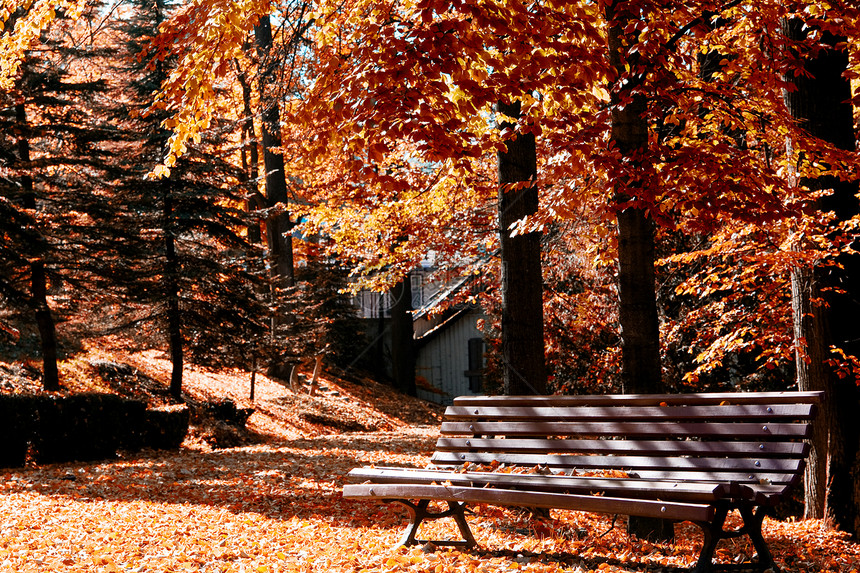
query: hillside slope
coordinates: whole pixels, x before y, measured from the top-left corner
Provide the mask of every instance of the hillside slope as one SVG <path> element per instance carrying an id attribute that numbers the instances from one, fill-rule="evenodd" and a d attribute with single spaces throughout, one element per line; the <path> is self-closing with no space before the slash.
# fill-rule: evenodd
<path id="1" fill-rule="evenodd" d="M 216 370 L 187 363 L 184 372 L 183 384 L 184 398 L 192 408 L 192 412 L 205 410 L 205 405 L 229 399 L 240 408 L 255 408 L 248 422 L 246 440 L 261 441 L 304 438 L 344 432 L 389 431 L 410 426 L 434 425 L 440 418 L 442 407 L 400 394 L 390 387 L 365 377 L 353 375 L 347 380 L 327 371 L 322 372 L 314 397 L 309 395 L 309 387 L 304 384 L 294 392 L 286 383 L 258 373 L 254 381 L 254 401 L 250 401 L 251 373 L 237 368 Z M 87 342 L 80 353 L 60 364 L 63 393 L 102 391 L 143 399 L 155 406 L 173 403 L 168 391 L 171 365 L 168 356 L 157 350 L 136 350 L 129 348 L 119 339 L 101 339 Z M 0 392 L 41 392 L 36 364 L 0 362 Z M 202 430 L 195 428 L 186 445 L 196 445 Z"/>

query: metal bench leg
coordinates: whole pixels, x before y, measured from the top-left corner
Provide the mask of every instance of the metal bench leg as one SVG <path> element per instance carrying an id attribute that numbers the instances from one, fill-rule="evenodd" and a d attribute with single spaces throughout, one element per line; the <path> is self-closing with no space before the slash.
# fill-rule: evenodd
<path id="1" fill-rule="evenodd" d="M 743 519 L 744 524 L 742 529 L 750 538 L 757 552 L 760 571 L 765 571 L 768 569 L 778 570 L 771 554 L 762 534 L 762 524 L 765 513 L 765 508 L 761 507 L 755 513 L 751 507 L 741 507 L 739 510 Z"/>
<path id="2" fill-rule="evenodd" d="M 444 511 L 435 513 L 428 510 L 430 500 L 419 500 L 417 504 L 407 500 L 393 500 L 405 506 L 410 516 L 410 522 L 397 546 L 405 546 L 430 543 L 437 545 L 463 546 L 469 548 L 478 545 L 465 518 L 465 503 L 453 501 L 447 501 L 448 509 Z M 464 540 L 421 540 L 416 537 L 420 524 L 426 519 L 433 520 L 445 517 L 453 517 Z"/>
<path id="3" fill-rule="evenodd" d="M 713 557 L 717 544 L 723 537 L 723 528 L 726 518 L 728 512 L 728 508 L 724 506 L 717 506 L 716 513 L 713 521 L 708 523 L 698 523 L 704 534 L 704 542 L 696 565 L 694 569 L 694 573 L 710 573 L 713 569 Z"/>
<path id="4" fill-rule="evenodd" d="M 731 531 L 723 530 L 728 511 L 728 506 L 718 506 L 714 520 L 709 523 L 698 523 L 704 533 L 704 543 L 693 573 L 710 573 L 714 571 L 713 558 L 716 547 L 720 540 L 738 537 L 746 535 L 750 538 L 758 554 L 758 563 L 751 564 L 763 572 L 769 570 L 778 571 L 771 554 L 762 535 L 761 528 L 766 508 L 759 508 L 757 512 L 750 506 L 742 506 L 738 508 L 743 520 L 743 524 L 739 529 Z"/>

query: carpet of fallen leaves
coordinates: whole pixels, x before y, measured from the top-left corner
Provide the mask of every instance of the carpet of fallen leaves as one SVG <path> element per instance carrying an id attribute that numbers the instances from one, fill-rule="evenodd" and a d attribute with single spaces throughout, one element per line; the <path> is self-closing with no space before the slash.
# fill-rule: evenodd
<path id="1" fill-rule="evenodd" d="M 405 513 L 397 505 L 344 500 L 340 493 L 348 469 L 367 464 L 424 467 L 435 442 L 438 410 L 391 393 L 390 389 L 372 383 L 352 384 L 330 378 L 324 378 L 318 398 L 299 394 L 265 377 L 257 378 L 256 410 L 248 424 L 265 442 L 216 451 L 190 439 L 178 452 L 148 452 L 97 463 L 60 464 L 0 471 L 0 571 L 31 572 L 321 572 L 425 573 L 522 571 L 527 572 L 674 572 L 692 566 L 702 542 L 700 531 L 690 524 L 677 525 L 675 544 L 650 543 L 627 536 L 621 517 L 613 524 L 612 516 L 553 511 L 550 519 L 537 519 L 511 510 L 478 506 L 468 518 L 480 548 L 472 551 L 433 547 L 393 548 L 404 529 Z M 766 521 L 763 532 L 783 572 L 860 572 L 860 547 L 816 521 Z M 186 388 L 192 396 L 230 396 L 243 404 L 247 397 L 248 373 L 236 371 L 213 372 L 192 368 L 186 378 Z M 346 432 L 303 421 L 303 410 L 349 418 L 374 431 Z M 119 357 L 157 379 L 168 364 L 155 353 Z M 746 539 L 725 541 L 717 553 L 722 563 L 746 560 L 753 551 Z M 423 526 L 421 536 L 437 539 L 457 538 L 455 524 L 441 520 Z M 87 376 L 83 366 L 77 384 Z"/>

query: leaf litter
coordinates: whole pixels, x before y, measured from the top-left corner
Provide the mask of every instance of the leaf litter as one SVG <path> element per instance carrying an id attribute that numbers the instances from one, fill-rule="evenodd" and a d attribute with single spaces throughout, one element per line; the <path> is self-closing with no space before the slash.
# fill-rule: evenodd
<path id="1" fill-rule="evenodd" d="M 99 463 L 52 465 L 0 470 L 0 572 L 39 572 L 160 573 L 164 572 L 237 573 L 326 572 L 378 573 L 615 572 L 676 572 L 694 565 L 703 538 L 693 524 L 677 524 L 675 543 L 652 543 L 627 536 L 622 517 L 553 510 L 550 518 L 539 518 L 520 511 L 489 506 L 475 506 L 468 518 L 480 548 L 471 551 L 429 545 L 395 549 L 407 519 L 399 505 L 344 500 L 340 492 L 347 472 L 355 466 L 374 464 L 425 467 L 438 435 L 438 411 L 374 383 L 354 384 L 332 378 L 324 379 L 322 396 L 313 399 L 260 376 L 250 426 L 264 442 L 216 451 L 190 439 L 178 452 L 147 452 Z M 786 572 L 860 573 L 860 547 L 844 535 L 826 528 L 821 520 L 778 521 L 766 518 L 763 531 L 778 564 Z M 186 378 L 189 395 L 228 397 L 246 403 L 248 373 L 236 371 L 210 372 L 196 367 Z M 301 420 L 300 410 L 312 403 L 333 415 L 348 415 L 376 431 L 339 432 Z M 755 549 L 744 538 L 722 542 L 716 560 L 728 564 L 750 559 Z M 457 539 L 457 527 L 447 519 L 422 525 L 421 536 L 433 539 Z M 163 358 L 152 355 L 121 356 L 155 378 L 162 378 Z"/>

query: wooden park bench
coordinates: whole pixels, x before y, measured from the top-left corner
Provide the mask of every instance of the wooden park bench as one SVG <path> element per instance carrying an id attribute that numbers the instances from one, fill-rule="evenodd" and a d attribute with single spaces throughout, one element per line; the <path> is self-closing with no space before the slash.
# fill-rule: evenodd
<path id="1" fill-rule="evenodd" d="M 467 504 L 552 508 L 693 522 L 704 531 L 704 543 L 694 571 L 701 573 L 713 570 L 713 555 L 719 540 L 747 534 L 758 553 L 758 566 L 762 571 L 776 566 L 760 530 L 765 513 L 786 497 L 790 489 L 801 481 L 809 445 L 802 440 L 808 437 L 820 392 L 766 392 L 758 393 L 707 393 L 674 395 L 494 396 L 459 397 L 446 410 L 430 469 L 366 467 L 350 471 L 351 484 L 343 486 L 344 498 L 400 502 L 409 510 L 411 520 L 400 544 L 427 543 L 415 537 L 422 521 L 452 516 L 464 540 L 432 542 L 439 545 L 476 545 L 463 512 Z M 724 528 L 728 511 L 738 510 L 744 522 L 739 530 Z M 434 500 L 448 502 L 446 511 L 432 511 L 428 505 Z"/>

